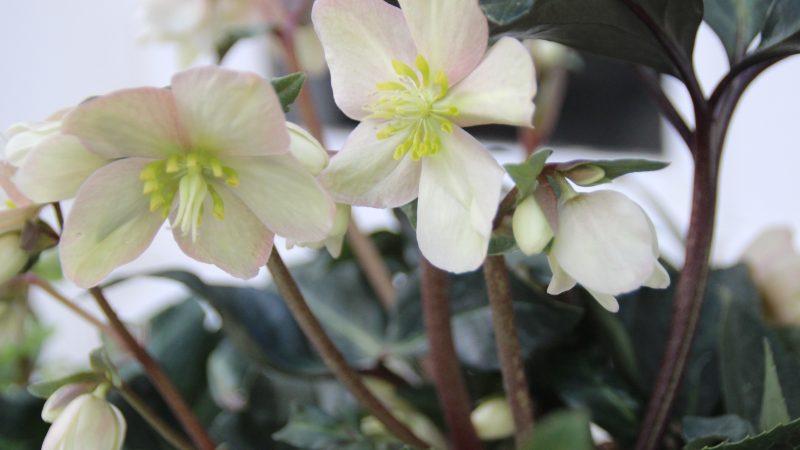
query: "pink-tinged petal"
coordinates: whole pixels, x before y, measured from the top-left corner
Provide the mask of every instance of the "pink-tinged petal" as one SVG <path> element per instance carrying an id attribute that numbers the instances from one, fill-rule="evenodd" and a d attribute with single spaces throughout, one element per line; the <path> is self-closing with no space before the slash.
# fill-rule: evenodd
<path id="1" fill-rule="evenodd" d="M 0 233 L 5 233 L 13 231 L 22 231 L 27 220 L 31 219 L 37 215 L 40 206 L 35 205 L 33 206 L 19 207 L 8 209 L 0 209 Z"/>
<path id="2" fill-rule="evenodd" d="M 238 156 L 254 156 L 287 153 L 289 145 L 289 138 L 285 123 L 285 117 L 276 93 L 269 82 L 256 74 L 229 70 L 211 66 L 181 72 L 172 78 L 172 88 L 182 122 L 190 135 L 193 147 L 215 152 L 219 155 Z"/>
<path id="3" fill-rule="evenodd" d="M 568 274 L 567 274 L 559 264 L 557 259 L 552 255 L 548 253 L 547 258 L 552 273 L 552 277 L 547 289 L 547 294 L 556 295 L 571 289 L 576 285 L 576 281 Z"/>
<path id="4" fill-rule="evenodd" d="M 460 114 L 453 120 L 461 126 L 470 126 L 488 124 L 501 124 L 528 127 L 532 125 L 534 108 L 533 99 L 536 92 L 536 83 L 533 62 L 528 52 L 522 44 L 515 39 L 506 37 L 497 42 L 489 51 L 475 70 L 453 88 L 444 101 L 458 108 Z"/>
<path id="5" fill-rule="evenodd" d="M 393 58 L 412 65 L 417 53 L 401 11 L 381 0 L 319 0 L 314 3 L 312 14 L 313 23 L 322 44 L 331 74 L 333 92 L 336 103 L 343 112 L 354 120 L 360 120 L 370 114 L 363 108 L 373 102 L 377 84 L 390 81 L 397 81 L 398 76 L 392 66 Z"/>
<path id="6" fill-rule="evenodd" d="M 253 158 L 232 158 L 225 162 L 238 173 L 240 184 L 231 190 L 270 230 L 279 235 L 295 241 L 318 241 L 326 238 L 333 225 L 336 207 L 329 195 L 315 178 L 291 154 Z"/>
<path id="7" fill-rule="evenodd" d="M 488 44 L 488 21 L 480 8 L 477 0 L 400 0 L 400 4 L 419 53 L 425 57 L 433 70 L 444 70 L 451 85 L 459 82 L 476 67 L 483 57 Z"/>
<path id="8" fill-rule="evenodd" d="M 47 203 L 59 201 L 75 196 L 80 186 L 93 172 L 110 161 L 87 150 L 78 138 L 68 135 L 55 135 L 38 144 L 29 154 L 14 176 L 14 181 L 22 193 L 36 203 Z"/>
<path id="9" fill-rule="evenodd" d="M 329 189 L 335 200 L 342 203 L 379 208 L 391 208 L 401 206 L 415 199 L 418 193 L 421 168 L 420 162 L 412 160 L 409 153 L 399 160 L 394 160 L 394 153 L 397 146 L 407 137 L 402 132 L 381 141 L 376 136 L 383 125 L 369 121 L 358 125 L 348 138 L 343 147 L 331 160 L 328 168 L 323 171 L 320 178 L 324 186 Z"/>
<path id="10" fill-rule="evenodd" d="M 164 220 L 159 212 L 149 212 L 150 197 L 142 194 L 143 185 L 138 176 L 150 160 L 139 158 L 129 158 L 114 162 L 98 170 L 82 185 L 66 222 L 60 246 L 61 261 L 66 276 L 79 286 L 85 288 L 94 286 L 114 269 L 135 259 L 149 246 Z"/>
<path id="11" fill-rule="evenodd" d="M 17 207 L 22 207 L 29 206 L 32 204 L 31 200 L 26 197 L 21 193 L 16 185 L 12 180 L 13 176 L 16 172 L 15 168 L 3 161 L 0 161 L 0 199 L 4 204 L 9 200 Z"/>
<path id="12" fill-rule="evenodd" d="M 173 95 L 169 90 L 154 88 L 138 88 L 119 91 L 87 101 L 65 116 L 62 126 L 63 133 L 77 136 L 92 152 L 109 159 L 129 157 L 160 158 L 187 149 L 189 141 L 179 120 Z"/>
<path id="13" fill-rule="evenodd" d="M 457 273 L 478 269 L 486 257 L 492 229 L 492 224 L 499 202 L 504 171 L 481 144 L 460 128 L 455 128 L 452 134 L 442 134 L 443 149 L 438 153 L 423 158 L 417 214 L 417 237 L 422 254 L 433 264 L 442 269 Z"/>
<path id="14" fill-rule="evenodd" d="M 221 221 L 213 215 L 214 207 L 210 199 L 206 200 L 201 224 L 194 242 L 190 233 L 184 235 L 178 227 L 173 227 L 173 234 L 181 249 L 189 256 L 197 260 L 215 265 L 233 276 L 247 280 L 257 275 L 261 267 L 266 263 L 273 245 L 274 234 L 250 211 L 248 207 L 231 192 L 227 186 L 221 183 L 216 183 L 212 186 L 220 196 L 224 205 L 224 217 Z"/>

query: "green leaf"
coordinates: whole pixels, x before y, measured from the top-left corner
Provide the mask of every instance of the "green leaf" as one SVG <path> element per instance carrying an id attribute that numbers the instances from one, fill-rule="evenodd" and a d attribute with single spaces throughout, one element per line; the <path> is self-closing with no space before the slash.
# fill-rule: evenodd
<path id="1" fill-rule="evenodd" d="M 796 43 L 800 37 L 800 3 L 795 0 L 773 0 L 772 4 L 767 15 L 762 34 L 762 38 L 759 48 L 768 48 L 776 45 L 791 39 Z M 764 4 L 768 2 L 764 0 Z"/>
<path id="2" fill-rule="evenodd" d="M 506 25 L 518 19 L 526 14 L 534 4 L 534 0 L 480 0 L 480 4 L 488 19 L 492 22 L 499 25 Z"/>
<path id="3" fill-rule="evenodd" d="M 272 436 L 276 440 L 287 443 L 299 448 L 314 450 L 371 450 L 372 446 L 367 438 L 362 435 L 357 423 L 351 420 L 336 418 L 313 406 L 297 406 L 293 412 L 288 424 Z"/>
<path id="4" fill-rule="evenodd" d="M 34 397 L 23 390 L 13 390 L 0 395 L 0 443 L 10 442 L 22 449 L 29 450 L 39 449 L 50 425 L 41 420 L 41 412 L 45 401 Z"/>
<path id="5" fill-rule="evenodd" d="M 746 420 L 736 415 L 725 415 L 714 417 L 705 417 L 687 416 L 682 419 L 682 433 L 684 438 L 688 443 L 684 450 L 699 450 L 710 445 L 715 445 L 721 442 L 727 441 L 736 442 L 754 434 L 754 430 L 752 424 Z"/>
<path id="6" fill-rule="evenodd" d="M 768 10 L 773 0 L 705 0 L 704 4 L 705 8 L 704 19 L 719 37 L 727 52 L 729 61 L 736 62 L 744 56 L 749 46 L 761 31 L 764 25 Z"/>
<path id="7" fill-rule="evenodd" d="M 551 414 L 547 416 L 536 425 L 531 441 L 523 446 L 523 450 L 593 450 L 594 447 L 589 428 L 589 418 L 586 413 L 577 411 L 566 411 Z"/>
<path id="8" fill-rule="evenodd" d="M 610 182 L 619 177 L 631 173 L 655 171 L 668 167 L 669 163 L 665 162 L 640 159 L 620 159 L 618 160 L 580 160 L 563 163 L 558 165 L 558 170 L 563 173 L 579 185 L 586 186 L 594 186 Z M 601 170 L 604 176 L 594 177 L 587 182 L 582 182 L 576 177 L 570 176 L 570 172 L 577 171 L 584 171 L 590 168 L 593 171 Z"/>
<path id="9" fill-rule="evenodd" d="M 761 414 L 759 424 L 759 428 L 763 431 L 767 431 L 778 425 L 790 422 L 790 418 L 778 375 L 776 366 L 771 347 L 768 340 L 764 338 L 763 345 L 765 358 L 764 381 L 764 390 L 762 399 Z"/>
<path id="10" fill-rule="evenodd" d="M 35 383 L 28 386 L 28 392 L 32 395 L 39 398 L 46 399 L 50 397 L 53 393 L 61 387 L 69 384 L 101 382 L 105 379 L 101 375 L 95 372 L 81 372 L 72 375 L 54 380 Z"/>
<path id="11" fill-rule="evenodd" d="M 622 0 L 537 0 L 529 14 L 508 27 L 501 27 L 498 32 L 510 32 L 520 37 L 546 39 L 609 57 L 650 66 L 664 72 L 676 74 L 675 66 L 652 32 Z M 682 57 L 687 63 L 691 62 L 696 34 L 703 17 L 703 0 L 637 0 L 636 4 L 641 7 L 682 53 Z"/>
<path id="12" fill-rule="evenodd" d="M 306 79 L 306 75 L 302 72 L 298 72 L 281 77 L 273 78 L 271 83 L 277 94 L 284 111 L 284 112 L 288 112 L 290 107 L 298 97 Z"/>
<path id="13" fill-rule="evenodd" d="M 545 167 L 546 160 L 553 154 L 553 150 L 545 149 L 532 154 L 525 162 L 518 164 L 508 164 L 504 165 L 506 170 L 518 188 L 519 193 L 517 197 L 519 201 L 532 194 L 538 185 L 537 178 Z"/>
<path id="14" fill-rule="evenodd" d="M 711 447 L 704 447 L 703 450 L 800 450 L 800 420 L 795 420 L 785 425 L 781 425 L 769 431 L 765 432 L 753 437 L 746 438 L 740 441 L 732 443 L 724 443 Z"/>

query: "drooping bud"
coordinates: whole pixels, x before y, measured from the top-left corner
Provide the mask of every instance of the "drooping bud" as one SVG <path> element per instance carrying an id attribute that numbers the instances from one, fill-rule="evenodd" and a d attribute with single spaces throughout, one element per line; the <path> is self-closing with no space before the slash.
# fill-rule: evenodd
<path id="1" fill-rule="evenodd" d="M 85 393 L 72 400 L 55 419 L 42 445 L 42 450 L 118 450 L 122 448 L 124 441 L 126 429 L 126 422 L 120 410 L 104 399 L 94 394 Z"/>
<path id="2" fill-rule="evenodd" d="M 543 251 L 553 237 L 553 231 L 543 211 L 533 196 L 529 196 L 519 204 L 516 209 L 513 216 L 512 225 L 514 237 L 521 251 L 527 255 L 531 255 L 539 253 Z"/>
<path id="3" fill-rule="evenodd" d="M 472 411 L 470 418 L 478 435 L 481 439 L 486 441 L 503 439 L 514 435 L 514 426 L 513 419 L 510 407 L 506 399 L 498 396 L 487 399 L 481 402 L 476 409 Z"/>

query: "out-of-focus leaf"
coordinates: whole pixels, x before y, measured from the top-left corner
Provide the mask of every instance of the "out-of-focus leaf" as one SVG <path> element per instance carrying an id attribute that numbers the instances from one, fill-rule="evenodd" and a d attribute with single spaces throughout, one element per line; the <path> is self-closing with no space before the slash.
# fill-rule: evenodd
<path id="1" fill-rule="evenodd" d="M 764 25 L 768 9 L 774 0 L 704 0 L 704 19 L 719 37 L 723 44 L 732 63 L 738 61 L 744 54 L 754 39 L 761 31 Z"/>
<path id="2" fill-rule="evenodd" d="M 763 343 L 765 364 L 764 373 L 764 390 L 762 398 L 761 414 L 759 424 L 760 431 L 767 431 L 774 428 L 775 426 L 788 423 L 790 419 L 777 371 L 776 365 L 770 345 L 768 340 L 764 338 Z"/>
<path id="3" fill-rule="evenodd" d="M 785 425 L 781 425 L 769 431 L 760 434 L 737 442 L 729 443 L 724 443 L 711 447 L 703 447 L 703 450 L 800 450 L 800 420 L 796 420 Z"/>
<path id="4" fill-rule="evenodd" d="M 273 435 L 274 439 L 287 443 L 299 448 L 314 450 L 373 450 L 369 440 L 361 434 L 358 423 L 352 420 L 336 418 L 313 406 L 297 406 L 291 416 L 289 423 L 282 429 Z"/>
<path id="5" fill-rule="evenodd" d="M 69 384 L 82 383 L 90 383 L 102 381 L 102 377 L 94 372 L 81 372 L 60 379 L 35 383 L 28 386 L 28 392 L 32 395 L 42 399 L 46 399 L 52 395 L 57 390 L 61 387 Z"/>
<path id="6" fill-rule="evenodd" d="M 755 430 L 750 422 L 736 415 L 725 415 L 714 417 L 704 417 L 688 416 L 683 418 L 682 425 L 682 433 L 684 438 L 688 443 L 684 450 L 699 450 L 707 446 L 717 444 L 726 441 L 736 442 L 754 434 Z"/>
<path id="7" fill-rule="evenodd" d="M 302 72 L 298 72 L 281 77 L 273 78 L 271 83 L 277 94 L 285 113 L 288 112 L 290 107 L 298 97 L 306 79 L 306 75 Z"/>
<path id="8" fill-rule="evenodd" d="M 586 413 L 577 411 L 555 412 L 538 422 L 530 442 L 523 446 L 523 450 L 591 450 L 595 448 L 591 437 L 589 425 L 589 417 Z"/>
<path id="9" fill-rule="evenodd" d="M 41 448 L 41 444 L 48 429 L 49 425 L 41 420 L 41 412 L 45 401 L 34 397 L 22 390 L 8 391 L 0 396 L 0 442 L 6 442 L 25 450 L 37 450 Z"/>
<path id="10" fill-rule="evenodd" d="M 602 171 L 603 176 L 595 178 L 590 182 L 582 182 L 571 177 L 578 184 L 584 186 L 595 186 L 601 184 L 608 183 L 619 177 L 630 173 L 654 171 L 663 169 L 669 165 L 669 163 L 642 159 L 621 159 L 617 160 L 582 160 L 559 164 L 558 169 L 569 176 L 569 172 L 574 171 L 592 169 Z"/>
<path id="11" fill-rule="evenodd" d="M 675 66 L 648 26 L 641 20 L 623 0 L 536 0 L 532 9 L 527 15 L 509 26 L 500 28 L 498 32 L 510 32 L 520 37 L 546 39 L 606 56 L 653 67 L 663 72 L 676 73 Z M 648 15 L 682 53 L 687 63 L 691 61 L 697 31 L 703 17 L 703 0 L 636 0 L 632 2 Z"/>
<path id="12" fill-rule="evenodd" d="M 518 19 L 527 13 L 534 4 L 534 0 L 480 0 L 480 4 L 488 19 L 492 22 L 499 25 L 506 25 Z"/>
<path id="13" fill-rule="evenodd" d="M 800 39 L 800 4 L 795 0 L 772 0 L 764 25 L 761 42 L 759 46 L 760 49 L 765 49 L 781 43 L 790 40 L 797 44 Z M 767 0 L 762 3 L 769 3 Z"/>

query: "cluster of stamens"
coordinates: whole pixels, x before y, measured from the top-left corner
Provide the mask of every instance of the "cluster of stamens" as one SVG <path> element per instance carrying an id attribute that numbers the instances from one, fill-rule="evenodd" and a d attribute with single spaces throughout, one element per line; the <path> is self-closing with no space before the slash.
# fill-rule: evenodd
<path id="1" fill-rule="evenodd" d="M 183 154 L 175 154 L 164 160 L 159 160 L 147 164 L 140 174 L 140 178 L 144 183 L 143 194 L 150 197 L 150 212 L 160 211 L 165 219 L 170 215 L 176 195 L 178 195 L 178 210 L 173 225 L 179 228 L 185 234 L 192 233 L 192 239 L 196 240 L 197 230 L 202 222 L 205 199 L 210 196 L 213 207 L 213 215 L 220 220 L 224 220 L 224 204 L 221 196 L 209 181 L 215 179 L 222 180 L 231 187 L 240 184 L 236 170 L 225 166 L 216 158 L 204 152 L 195 151 Z"/>
<path id="2" fill-rule="evenodd" d="M 458 108 L 442 102 L 449 90 L 449 84 L 446 74 L 439 70 L 433 77 L 427 60 L 420 54 L 415 61 L 417 70 L 398 60 L 392 60 L 394 70 L 400 80 L 384 82 L 377 85 L 378 97 L 376 101 L 367 107 L 371 119 L 384 120 L 388 123 L 377 132 L 377 139 L 384 140 L 401 132 L 407 137 L 395 148 L 394 157 L 397 161 L 410 152 L 412 159 L 416 161 L 427 155 L 435 155 L 442 148 L 440 132 L 452 133 L 453 129 L 451 119 L 459 114 Z"/>

